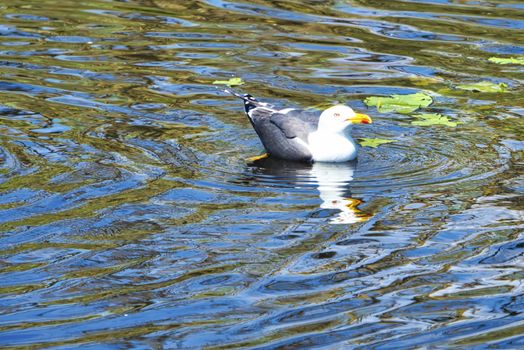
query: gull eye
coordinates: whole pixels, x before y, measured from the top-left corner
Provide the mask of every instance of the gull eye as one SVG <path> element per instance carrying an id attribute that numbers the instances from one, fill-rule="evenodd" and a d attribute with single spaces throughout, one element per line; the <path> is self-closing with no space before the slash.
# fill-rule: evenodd
<path id="1" fill-rule="evenodd" d="M 340 114 L 338 113 L 334 113 L 334 117 L 340 117 Z"/>

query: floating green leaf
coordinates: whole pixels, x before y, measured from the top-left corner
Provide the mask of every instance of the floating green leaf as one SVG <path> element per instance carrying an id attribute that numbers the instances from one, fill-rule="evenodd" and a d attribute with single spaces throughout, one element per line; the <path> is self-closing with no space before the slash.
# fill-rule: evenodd
<path id="1" fill-rule="evenodd" d="M 244 83 L 244 82 L 241 78 L 235 77 L 236 78 L 232 78 L 226 81 L 227 80 L 218 80 L 213 82 L 213 84 L 218 84 L 223 85 L 234 86 L 243 85 Z"/>
<path id="2" fill-rule="evenodd" d="M 396 112 L 406 114 L 414 111 L 420 108 L 428 107 L 434 100 L 430 96 L 423 93 L 414 93 L 416 94 L 402 95 L 392 95 L 389 97 L 372 96 L 365 99 L 364 102 L 367 106 L 376 106 L 379 112 Z"/>
<path id="3" fill-rule="evenodd" d="M 427 114 L 423 114 L 413 115 L 419 119 L 411 123 L 411 124 L 420 126 L 443 125 L 452 127 L 456 127 L 459 123 L 450 121 L 449 117 L 441 114 L 433 113 L 429 113 Z"/>
<path id="4" fill-rule="evenodd" d="M 494 57 L 490 57 L 488 60 L 491 62 L 503 65 L 511 64 L 524 65 L 524 56 L 520 57 L 514 57 L 506 58 Z"/>
<path id="5" fill-rule="evenodd" d="M 501 83 L 497 84 L 489 81 L 482 81 L 477 83 L 467 84 L 458 85 L 457 88 L 464 90 L 479 92 L 502 92 L 506 91 L 507 87 L 507 84 L 503 83 Z"/>
<path id="6" fill-rule="evenodd" d="M 369 147 L 376 148 L 382 144 L 396 142 L 396 140 L 385 139 L 375 138 L 359 138 L 359 144 L 364 147 Z"/>

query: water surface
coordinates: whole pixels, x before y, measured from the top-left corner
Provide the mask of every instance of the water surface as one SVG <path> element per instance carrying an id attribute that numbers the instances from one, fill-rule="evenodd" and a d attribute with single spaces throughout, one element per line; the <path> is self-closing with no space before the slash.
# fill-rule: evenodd
<path id="1" fill-rule="evenodd" d="M 494 348 L 515 349 L 524 347 L 523 236 L 524 66 L 493 64 L 487 58 L 524 55 L 524 7 L 520 1 L 407 0 L 403 1 L 302 1 L 238 0 L 166 1 L 162 0 L 94 1 L 9 0 L 0 5 L 0 345 L 7 349 L 121 349 L 126 348 L 209 349 L 324 349 Z M 372 116 L 374 124 L 355 127 L 354 136 L 397 140 L 377 148 L 363 148 L 357 163 L 300 165 L 272 160 L 253 162 L 245 160 L 262 152 L 259 140 L 242 112 L 242 104 L 211 83 L 236 76 L 247 82 L 240 89 L 278 106 L 307 108 L 341 102 Z M 460 123 L 457 127 L 412 125 L 413 116 L 378 112 L 362 103 L 370 95 L 408 94 L 420 91 L 430 94 L 435 102 L 423 111 L 442 113 Z M 508 84 L 505 93 L 485 93 L 456 89 L 457 85 L 481 81 Z"/>

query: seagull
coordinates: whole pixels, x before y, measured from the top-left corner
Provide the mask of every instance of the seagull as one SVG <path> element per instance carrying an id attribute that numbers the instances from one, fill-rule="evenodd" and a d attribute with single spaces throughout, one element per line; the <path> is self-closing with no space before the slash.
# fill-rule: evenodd
<path id="1" fill-rule="evenodd" d="M 305 162 L 346 162 L 356 159 L 359 147 L 350 134 L 352 124 L 368 124 L 373 122 L 367 114 L 356 113 L 348 106 L 339 104 L 325 110 L 320 114 L 289 108 L 279 110 L 270 104 L 259 101 L 249 94 L 242 95 L 227 89 L 225 91 L 243 100 L 246 114 L 269 155 L 285 160 Z"/>

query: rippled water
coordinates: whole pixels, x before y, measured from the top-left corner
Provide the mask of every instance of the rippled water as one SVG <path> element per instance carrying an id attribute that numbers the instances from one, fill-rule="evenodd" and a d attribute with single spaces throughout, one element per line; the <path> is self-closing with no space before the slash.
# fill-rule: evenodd
<path id="1" fill-rule="evenodd" d="M 11 0 L 0 2 L 0 345 L 4 348 L 108 349 L 135 348 L 244 348 L 291 349 L 524 348 L 524 236 L 524 160 L 524 66 L 493 64 L 487 58 L 524 55 L 524 4 L 511 0 L 297 1 L 239 0 L 168 1 L 164 0 L 96 1 Z M 307 108 L 341 101 L 373 117 L 375 124 L 355 128 L 354 136 L 396 139 L 396 143 L 362 149 L 357 163 L 300 165 L 273 160 L 247 161 L 262 152 L 260 142 L 242 112 L 242 103 L 222 92 L 211 82 L 241 76 L 247 83 L 239 89 L 279 106 Z M 457 127 L 412 125 L 410 115 L 379 112 L 362 104 L 365 96 L 413 93 L 426 91 L 436 100 L 426 111 L 447 114 L 460 123 Z M 509 85 L 506 93 L 484 93 L 456 89 L 456 85 L 488 80 Z"/>

